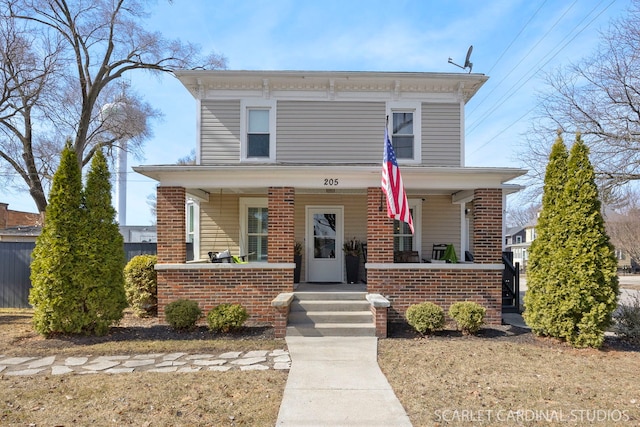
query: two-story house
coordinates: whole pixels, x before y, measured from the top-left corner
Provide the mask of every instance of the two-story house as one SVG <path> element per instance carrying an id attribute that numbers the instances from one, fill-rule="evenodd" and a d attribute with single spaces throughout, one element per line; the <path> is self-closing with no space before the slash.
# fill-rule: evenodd
<path id="1" fill-rule="evenodd" d="M 506 195 L 520 188 L 507 182 L 527 172 L 516 168 L 465 167 L 464 107 L 489 77 L 479 74 L 404 72 L 225 71 L 182 71 L 175 73 L 197 103 L 196 165 L 138 166 L 134 170 L 158 181 L 157 196 L 158 285 L 159 313 L 170 302 L 179 298 L 197 299 L 205 311 L 222 302 L 238 302 L 247 307 L 252 320 L 274 323 L 281 336 L 284 319 L 270 304 L 278 294 L 294 292 L 294 243 L 303 245 L 302 283 L 346 283 L 342 242 L 355 238 L 367 243 L 366 292 L 383 296 L 390 304 L 386 312 L 389 321 L 403 321 L 408 305 L 431 300 L 446 309 L 453 302 L 472 299 L 487 308 L 487 320 L 495 325 L 501 322 L 501 285 L 503 238 L 503 207 Z M 385 200 L 380 187 L 386 120 L 411 208 L 416 233 L 412 235 L 407 226 L 387 217 Z M 248 255 L 248 264 L 185 262 L 185 239 L 194 243 L 195 258 L 207 260 L 207 252 L 229 250 L 232 255 Z M 463 261 L 465 252 L 473 253 L 473 262 L 431 263 L 433 244 L 452 244 Z M 410 263 L 394 263 L 394 251 L 415 250 L 419 258 Z M 378 314 L 378 335 L 385 335 L 386 319 Z"/>

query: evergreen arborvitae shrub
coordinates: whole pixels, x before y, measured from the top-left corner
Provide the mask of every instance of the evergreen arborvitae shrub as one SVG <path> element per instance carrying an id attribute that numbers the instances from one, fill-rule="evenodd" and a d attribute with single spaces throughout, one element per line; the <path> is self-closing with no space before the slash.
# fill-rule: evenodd
<path id="1" fill-rule="evenodd" d="M 445 321 L 444 310 L 436 304 L 428 302 L 421 303 L 409 306 L 405 314 L 408 324 L 421 334 L 429 334 L 444 327 Z"/>
<path id="2" fill-rule="evenodd" d="M 545 180 L 542 210 L 537 228 L 537 236 L 531 245 L 528 275 L 528 289 L 525 295 L 525 320 L 534 333 L 564 339 L 572 345 L 578 347 L 600 347 L 604 340 L 604 332 L 611 323 L 611 316 L 616 307 L 618 291 L 617 264 L 611 244 L 605 231 L 593 168 L 588 157 L 588 149 L 578 134 L 567 161 L 565 148 L 557 143 L 552 150 Z"/>
<path id="3" fill-rule="evenodd" d="M 567 236 L 563 218 L 563 200 L 564 186 L 567 179 L 567 170 L 568 152 L 560 134 L 556 140 L 552 147 L 545 174 L 542 207 L 536 226 L 536 237 L 531 244 L 529 251 L 529 258 L 527 270 L 527 290 L 524 297 L 525 310 L 523 316 L 527 324 L 535 334 L 555 336 L 555 329 L 558 321 L 562 316 L 556 309 L 555 301 L 563 297 L 562 283 L 567 280 L 568 266 L 565 257 L 558 252 L 564 246 Z"/>
<path id="4" fill-rule="evenodd" d="M 226 333 L 241 327 L 248 318 L 248 314 L 245 308 L 239 304 L 231 304 L 225 303 L 217 306 L 208 313 L 207 318 L 208 326 L 210 330 L 216 332 L 218 331 Z"/>
<path id="5" fill-rule="evenodd" d="M 125 291 L 129 305 L 137 316 L 142 317 L 151 316 L 157 314 L 157 273 L 154 266 L 157 262 L 157 255 L 137 255 L 128 262 L 124 270 L 125 280 Z"/>
<path id="6" fill-rule="evenodd" d="M 604 332 L 611 325 L 613 313 L 617 306 L 618 286 L 617 261 L 613 247 L 606 232 L 595 180 L 595 173 L 588 156 L 590 151 L 578 134 L 571 150 L 567 170 L 568 176 L 564 194 L 568 208 L 564 216 L 568 235 L 563 253 L 570 268 L 567 281 L 564 285 L 566 297 L 560 302 L 563 313 L 561 324 L 560 336 L 576 347 L 600 347 L 604 340 Z"/>
<path id="7" fill-rule="evenodd" d="M 165 317 L 168 324 L 176 330 L 190 330 L 194 328 L 197 322 L 202 316 L 202 311 L 196 301 L 184 299 L 179 299 L 168 304 L 165 308 Z"/>
<path id="8" fill-rule="evenodd" d="M 458 327 L 465 335 L 476 334 L 484 323 L 484 318 L 486 314 L 486 309 L 475 302 L 471 301 L 465 301 L 463 302 L 457 302 L 451 305 L 448 312 L 449 316 L 455 321 Z"/>
<path id="9" fill-rule="evenodd" d="M 81 173 L 76 155 L 68 141 L 61 155 L 60 164 L 54 176 L 49 198 L 49 202 L 45 215 L 45 221 L 41 234 L 36 241 L 36 245 L 32 254 L 31 273 L 31 286 L 29 300 L 34 309 L 33 322 L 36 332 L 46 336 L 55 333 L 84 333 L 87 322 L 83 284 L 78 274 L 82 269 L 84 241 L 86 233 L 79 231 L 84 229 L 84 219 L 85 213 L 82 207 L 82 186 Z"/>
<path id="10" fill-rule="evenodd" d="M 84 308 L 88 322 L 85 326 L 85 332 L 101 335 L 106 333 L 111 325 L 119 321 L 123 316 L 123 311 L 127 306 L 123 270 L 125 266 L 125 259 L 123 239 L 115 218 L 116 212 L 111 203 L 111 192 L 110 173 L 102 150 L 97 150 L 93 157 L 88 175 L 84 193 L 84 203 L 86 223 L 84 229 L 86 233 L 83 243 L 84 248 L 81 279 L 84 290 Z"/>

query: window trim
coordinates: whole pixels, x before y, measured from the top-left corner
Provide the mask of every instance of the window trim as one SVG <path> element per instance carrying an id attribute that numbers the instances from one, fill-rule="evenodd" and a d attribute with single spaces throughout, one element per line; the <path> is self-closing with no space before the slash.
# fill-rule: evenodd
<path id="1" fill-rule="evenodd" d="M 422 238 L 421 234 L 422 210 L 422 199 L 408 199 L 408 204 L 410 209 L 413 209 L 413 214 L 412 216 L 414 228 L 413 242 L 413 246 L 412 250 L 416 251 L 420 254 L 422 258 L 426 258 L 422 253 Z M 396 235 L 394 231 L 393 236 L 394 240 Z"/>
<path id="2" fill-rule="evenodd" d="M 185 242 L 189 242 L 190 228 L 190 220 L 189 211 L 190 207 L 193 207 L 193 252 L 194 260 L 198 260 L 200 257 L 200 201 L 195 198 L 188 197 L 185 204 Z"/>
<path id="3" fill-rule="evenodd" d="M 268 198 L 264 197 L 241 197 L 239 200 L 239 205 L 240 207 L 239 212 L 240 216 L 239 220 L 240 228 L 240 234 L 239 238 L 240 244 L 240 255 L 248 255 L 248 212 L 249 208 L 268 208 Z M 268 261 L 257 260 L 256 262 L 264 263 Z M 268 258 L 268 252 L 267 254 L 267 260 Z M 268 232 L 267 237 L 268 239 Z"/>
<path id="4" fill-rule="evenodd" d="M 391 101 L 386 103 L 386 115 L 392 123 L 394 112 L 411 112 L 414 114 L 413 123 L 414 145 L 414 156 L 412 159 L 402 158 L 397 158 L 398 164 L 418 164 L 422 162 L 421 147 L 422 149 L 422 130 L 421 126 L 422 122 L 422 103 L 419 101 Z"/>
<path id="5" fill-rule="evenodd" d="M 241 99 L 240 130 L 240 160 L 243 162 L 276 162 L 276 101 L 268 99 Z M 248 124 L 249 116 L 248 111 L 252 109 L 261 109 L 269 111 L 269 157 L 248 157 Z"/>

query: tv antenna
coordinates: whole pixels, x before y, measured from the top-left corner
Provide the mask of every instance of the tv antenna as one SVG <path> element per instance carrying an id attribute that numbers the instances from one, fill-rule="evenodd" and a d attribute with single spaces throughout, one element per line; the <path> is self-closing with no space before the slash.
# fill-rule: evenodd
<path id="1" fill-rule="evenodd" d="M 472 44 L 468 49 L 465 60 L 464 65 L 464 66 L 459 65 L 453 62 L 453 60 L 450 56 L 448 59 L 448 63 L 452 64 L 458 67 L 463 69 L 467 69 L 468 67 L 469 71 L 467 72 L 471 73 L 473 65 L 474 64 L 470 62 L 470 58 L 473 48 Z"/>

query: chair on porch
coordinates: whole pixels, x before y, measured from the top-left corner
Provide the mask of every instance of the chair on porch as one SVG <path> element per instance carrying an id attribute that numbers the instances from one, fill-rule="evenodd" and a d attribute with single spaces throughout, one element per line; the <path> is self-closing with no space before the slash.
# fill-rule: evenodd
<path id="1" fill-rule="evenodd" d="M 237 256 L 231 255 L 229 249 L 221 252 L 207 252 L 210 259 L 210 262 L 215 263 L 230 263 L 243 264 L 247 263 L 247 255 L 243 255 Z"/>
<path id="2" fill-rule="evenodd" d="M 444 256 L 446 250 L 448 246 L 448 244 L 434 244 L 432 248 L 432 255 L 431 259 L 434 260 L 441 260 Z"/>

